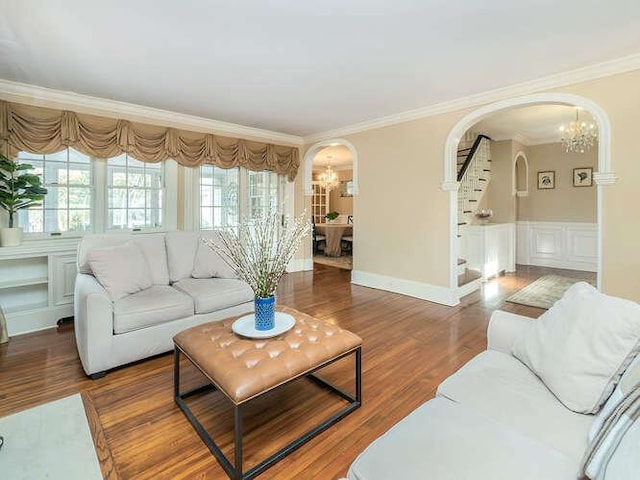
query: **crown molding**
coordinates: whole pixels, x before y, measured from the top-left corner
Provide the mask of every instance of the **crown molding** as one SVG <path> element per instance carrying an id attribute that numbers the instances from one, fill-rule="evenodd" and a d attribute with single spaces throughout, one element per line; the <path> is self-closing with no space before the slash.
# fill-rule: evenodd
<path id="1" fill-rule="evenodd" d="M 304 143 L 307 144 L 324 140 L 328 138 L 344 136 L 400 123 L 450 112 L 480 105 L 488 104 L 513 97 L 532 94 L 537 92 L 640 69 L 640 54 L 632 55 L 564 72 L 543 77 L 537 79 L 516 84 L 435 104 L 425 107 L 383 117 L 327 131 L 309 135 L 304 137 Z"/>
<path id="2" fill-rule="evenodd" d="M 167 127 L 240 137 L 245 139 L 297 146 L 303 146 L 303 137 L 266 130 L 185 114 L 81 94 L 0 79 L 0 99 L 8 101 L 47 108 L 66 109 L 82 113 L 154 124 Z"/>

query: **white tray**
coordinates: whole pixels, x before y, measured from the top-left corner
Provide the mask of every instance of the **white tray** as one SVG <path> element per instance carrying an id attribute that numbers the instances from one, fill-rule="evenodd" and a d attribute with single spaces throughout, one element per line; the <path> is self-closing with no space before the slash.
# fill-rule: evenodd
<path id="1" fill-rule="evenodd" d="M 255 327 L 255 317 L 253 313 L 243 316 L 234 321 L 232 325 L 233 332 L 241 336 L 249 338 L 258 339 L 270 338 L 286 332 L 292 328 L 295 324 L 295 319 L 292 315 L 279 311 L 275 313 L 274 328 L 267 330 L 257 330 Z"/>

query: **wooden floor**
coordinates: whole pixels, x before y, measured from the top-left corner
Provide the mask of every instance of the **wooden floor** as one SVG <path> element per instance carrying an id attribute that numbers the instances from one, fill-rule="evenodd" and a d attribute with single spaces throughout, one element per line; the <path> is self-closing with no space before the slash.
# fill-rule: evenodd
<path id="1" fill-rule="evenodd" d="M 482 290 L 465 297 L 459 306 L 451 308 L 392 293 L 350 285 L 350 271 L 316 265 L 314 271 L 286 275 L 278 292 L 278 302 L 339 325 L 363 337 L 363 406 L 262 474 L 258 479 L 336 479 L 344 476 L 350 463 L 369 443 L 418 406 L 434 396 L 437 385 L 475 355 L 486 348 L 486 328 L 491 311 L 499 308 L 537 318 L 544 310 L 504 302 L 506 297 L 543 275 L 559 271 L 545 268 L 521 267 L 516 274 L 501 277 L 484 285 Z M 168 354 L 109 372 L 104 378 L 93 381 L 84 376 L 77 354 L 71 324 L 59 328 L 12 338 L 8 344 L 0 345 L 0 417 L 76 393 L 81 392 L 91 420 L 95 440 L 106 478 L 139 479 L 225 479 L 226 475 L 172 400 L 172 355 Z M 304 378 L 262 398 L 249 409 L 245 425 L 245 470 L 342 406 L 342 402 Z M 232 417 L 229 405 L 217 392 L 194 400 L 193 407 L 232 459 Z M 348 389 L 352 384 L 353 366 L 352 360 L 345 360 L 325 373 L 328 378 Z M 187 372 L 187 380 L 193 383 L 198 380 Z"/>

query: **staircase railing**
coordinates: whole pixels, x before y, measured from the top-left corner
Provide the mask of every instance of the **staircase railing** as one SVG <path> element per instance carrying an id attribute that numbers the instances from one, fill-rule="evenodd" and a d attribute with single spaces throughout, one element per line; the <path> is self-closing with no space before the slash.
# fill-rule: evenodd
<path id="1" fill-rule="evenodd" d="M 459 182 L 461 182 L 472 161 L 475 154 L 480 145 L 483 138 L 491 141 L 491 138 L 485 135 L 481 134 L 476 137 L 476 138 L 470 150 L 466 157 L 465 161 L 462 166 L 458 173 L 457 180 Z"/>

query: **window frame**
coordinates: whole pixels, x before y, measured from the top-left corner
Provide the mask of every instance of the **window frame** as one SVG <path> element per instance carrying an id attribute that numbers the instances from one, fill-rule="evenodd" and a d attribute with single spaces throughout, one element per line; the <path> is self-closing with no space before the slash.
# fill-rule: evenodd
<path id="1" fill-rule="evenodd" d="M 96 192 L 95 183 L 95 171 L 93 158 L 75 150 L 75 151 L 89 159 L 89 169 L 91 182 L 88 186 L 76 185 L 70 184 L 67 177 L 67 183 L 61 186 L 68 190 L 72 188 L 86 188 L 90 193 L 89 209 L 90 215 L 90 221 L 88 230 L 80 230 L 29 232 L 23 230 L 23 240 L 27 242 L 34 240 L 40 240 L 52 238 L 79 238 L 83 236 L 94 232 L 95 216 L 96 218 L 95 205 Z M 68 150 L 73 148 L 69 147 L 52 154 L 34 154 L 30 152 L 24 151 L 19 152 L 14 161 L 25 164 L 32 164 L 39 161 L 43 165 L 42 186 L 47 189 L 56 188 L 60 188 L 58 182 L 49 182 L 45 183 L 46 177 L 45 171 L 47 162 L 65 164 L 68 172 L 70 163 L 78 163 L 70 161 Z M 67 157 L 66 162 L 56 162 L 53 160 L 47 160 L 45 155 L 52 155 L 67 151 Z M 46 223 L 44 210 L 57 210 L 61 211 L 66 210 L 58 208 L 50 209 L 45 208 L 47 204 L 47 197 L 45 194 L 42 211 L 43 219 L 43 231 Z M 18 211 L 18 222 L 17 226 L 23 227 L 20 217 L 23 210 Z M 43 158 L 29 158 L 29 155 L 40 156 Z M 69 206 L 67 201 L 66 211 L 69 212 Z M 19 156 L 24 153 L 26 158 Z"/>
<path id="2" fill-rule="evenodd" d="M 97 233 L 152 233 L 164 232 L 170 230 L 175 230 L 177 227 L 177 206 L 178 194 L 177 190 L 178 180 L 178 164 L 172 159 L 167 159 L 162 162 L 163 166 L 163 181 L 164 185 L 161 189 L 163 196 L 163 204 L 161 209 L 162 225 L 158 227 L 139 227 L 117 228 L 109 228 L 108 224 L 109 210 L 109 190 L 110 188 L 108 174 L 108 159 L 95 161 L 102 164 L 100 185 L 103 190 L 100 196 L 101 204 L 99 209 L 101 213 L 100 229 Z M 130 157 L 134 160 L 140 161 L 134 157 Z"/>
<path id="3" fill-rule="evenodd" d="M 107 228 L 108 210 L 108 180 L 107 159 L 99 159 L 89 156 L 92 183 L 90 187 L 91 195 L 90 207 L 91 217 L 91 224 L 89 229 L 85 230 L 58 232 L 24 232 L 23 238 L 24 242 L 48 240 L 80 238 L 87 234 L 100 233 L 112 234 L 137 232 L 144 233 L 152 233 L 163 232 L 177 229 L 178 219 L 178 206 L 179 166 L 175 160 L 169 159 L 163 161 L 164 169 L 164 181 L 162 213 L 162 226 L 155 228 L 141 228 L 111 229 Z M 32 163 L 40 160 L 16 157 L 16 160 L 22 163 Z"/>
<path id="4" fill-rule="evenodd" d="M 184 167 L 183 186 L 184 197 L 182 213 L 183 213 L 183 226 L 185 230 L 200 231 L 201 220 L 200 199 L 200 167 Z M 285 175 L 278 174 L 278 204 L 283 206 L 282 215 L 294 216 L 294 183 L 289 181 Z M 233 167 L 239 169 L 239 184 L 238 188 L 239 206 L 239 220 L 242 221 L 247 217 L 249 209 L 248 195 L 249 181 L 249 172 L 256 173 L 264 173 L 262 172 L 254 172 L 242 167 Z"/>

